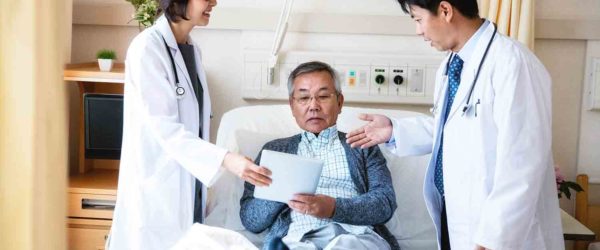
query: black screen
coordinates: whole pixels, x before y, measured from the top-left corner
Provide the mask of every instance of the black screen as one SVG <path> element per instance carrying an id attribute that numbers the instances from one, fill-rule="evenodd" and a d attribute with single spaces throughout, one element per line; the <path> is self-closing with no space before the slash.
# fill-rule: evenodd
<path id="1" fill-rule="evenodd" d="M 107 159 L 119 159 L 121 150 L 123 125 L 123 95 L 101 94 L 84 94 L 84 101 L 85 151 L 86 158 Z"/>

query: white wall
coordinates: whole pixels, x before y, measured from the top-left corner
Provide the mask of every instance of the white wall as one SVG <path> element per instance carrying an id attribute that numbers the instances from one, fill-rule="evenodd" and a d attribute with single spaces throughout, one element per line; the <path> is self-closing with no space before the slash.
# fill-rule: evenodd
<path id="1" fill-rule="evenodd" d="M 398 4 L 396 1 L 386 0 L 371 0 L 367 1 L 361 0 L 329 0 L 325 1 L 321 0 L 296 0 L 294 3 L 294 12 L 325 13 L 363 14 L 376 15 L 405 15 L 397 10 Z M 226 1 L 218 1 L 218 7 L 223 8 L 245 8 L 261 10 L 280 11 L 284 0 L 230 0 Z"/>
<path id="2" fill-rule="evenodd" d="M 590 175 L 590 182 L 596 184 L 600 184 L 600 128 L 600 111 L 591 111 L 587 109 L 590 96 L 587 93 L 590 87 L 589 82 L 587 82 L 582 90 L 583 94 L 581 114 L 578 160 L 578 173 L 585 173 Z M 585 62 L 588 68 L 591 67 L 591 57 L 600 58 L 600 41 L 589 41 L 587 48 L 587 57 Z M 600 185 L 591 186 L 590 194 L 595 194 L 590 197 L 593 203 L 600 204 Z M 586 80 L 590 81 L 590 74 Z"/>
<path id="3" fill-rule="evenodd" d="M 571 20 L 575 19 L 596 20 L 600 19 L 600 1 L 596 0 L 576 0 L 572 1 L 556 0 L 535 0 L 536 13 L 535 11 L 536 18 L 551 19 Z"/>
<path id="4" fill-rule="evenodd" d="M 252 100 L 243 100 L 241 91 L 243 75 L 242 54 L 244 49 L 267 49 L 271 48 L 271 43 L 247 42 L 249 40 L 263 41 L 265 36 L 272 38 L 272 32 L 253 32 L 249 35 L 241 31 L 212 30 L 204 29 L 197 29 L 192 32 L 192 37 L 203 49 L 204 64 L 208 73 L 211 95 L 215 103 L 214 108 L 215 120 L 219 121 L 222 114 L 228 110 L 239 106 L 272 103 L 272 101 Z M 391 36 L 327 34 L 292 33 L 287 37 L 281 52 L 297 50 L 332 52 L 363 52 L 405 54 L 438 54 L 419 38 L 414 36 Z M 384 107 L 398 109 L 409 109 L 420 112 L 425 112 L 430 108 L 425 106 L 379 105 L 363 105 L 361 106 Z M 216 127 L 211 134 L 216 135 Z M 351 103 L 347 105 L 357 105 Z"/>
<path id="5" fill-rule="evenodd" d="M 544 64 L 551 76 L 553 81 L 552 89 L 553 95 L 553 118 L 552 127 L 554 162 L 558 165 L 569 180 L 575 180 L 576 173 L 579 130 L 583 77 L 586 42 L 581 40 L 536 40 L 535 46 L 537 55 Z M 573 207 L 573 202 L 563 198 L 561 201 L 561 207 L 567 211 L 571 211 Z"/>

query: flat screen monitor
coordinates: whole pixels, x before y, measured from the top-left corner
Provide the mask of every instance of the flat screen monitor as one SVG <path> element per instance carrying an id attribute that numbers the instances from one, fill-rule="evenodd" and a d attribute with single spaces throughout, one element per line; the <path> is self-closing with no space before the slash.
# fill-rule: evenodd
<path id="1" fill-rule="evenodd" d="M 84 94 L 84 101 L 85 152 L 85 157 L 91 159 L 119 159 L 121 152 L 123 124 L 123 96 L 112 94 Z"/>

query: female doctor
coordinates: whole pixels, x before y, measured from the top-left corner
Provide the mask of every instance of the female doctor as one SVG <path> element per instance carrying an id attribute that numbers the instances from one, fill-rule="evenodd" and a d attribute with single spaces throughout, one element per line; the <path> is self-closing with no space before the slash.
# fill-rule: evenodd
<path id="1" fill-rule="evenodd" d="M 188 35 L 195 26 L 207 26 L 211 11 L 217 0 L 160 0 L 160 6 L 164 13 L 155 24 L 135 37 L 128 50 L 126 60 L 124 96 L 124 125 L 122 151 L 117 198 L 110 237 L 107 243 L 108 249 L 166 249 L 173 246 L 194 221 L 201 221 L 204 196 L 197 197 L 196 179 L 209 187 L 224 169 L 255 185 L 264 186 L 270 184 L 270 170 L 257 166 L 249 159 L 216 146 L 208 142 L 211 110 L 206 78 L 199 49 Z"/>
<path id="2" fill-rule="evenodd" d="M 417 26 L 417 33 L 438 50 L 450 52 L 446 60 L 442 62 L 437 73 L 433 119 L 425 116 L 400 119 L 391 119 L 378 115 L 362 115 L 362 119 L 369 121 L 367 125 L 348 134 L 348 142 L 355 146 L 367 147 L 386 142 L 400 156 L 433 153 L 424 181 L 424 194 L 427 207 L 435 225 L 440 249 L 564 249 L 564 245 L 552 161 L 551 138 L 551 79 L 543 65 L 526 47 L 499 33 L 493 23 L 479 18 L 477 0 L 399 0 L 404 11 L 410 13 Z"/>

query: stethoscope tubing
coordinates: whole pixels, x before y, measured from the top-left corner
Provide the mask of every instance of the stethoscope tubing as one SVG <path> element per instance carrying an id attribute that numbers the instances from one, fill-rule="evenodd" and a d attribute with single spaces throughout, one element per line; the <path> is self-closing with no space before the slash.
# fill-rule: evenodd
<path id="1" fill-rule="evenodd" d="M 494 26 L 494 30 L 492 35 L 487 45 L 482 58 L 479 64 L 476 72 L 475 77 L 470 87 L 469 92 L 466 98 L 461 102 L 466 102 L 462 110 L 463 115 L 469 110 L 473 92 L 479 76 L 482 67 L 488 54 L 489 50 L 497 32 L 497 25 L 492 22 Z M 434 105 L 430 110 L 432 114 L 436 113 L 439 107 L 439 103 L 441 95 L 441 91 L 448 86 L 448 82 L 447 78 L 449 66 L 451 61 L 454 56 L 455 55 L 451 54 L 446 62 L 446 66 L 444 74 L 444 85 L 438 90 L 438 94 Z"/>
<path id="2" fill-rule="evenodd" d="M 185 93 L 185 89 L 180 84 L 173 56 L 167 43 L 166 42 L 165 38 L 161 35 L 161 37 L 163 40 L 164 44 L 169 56 L 171 62 L 172 68 L 174 75 L 176 83 L 175 84 L 176 88 L 175 91 L 176 95 L 178 98 L 182 98 Z"/>
<path id="3" fill-rule="evenodd" d="M 472 85 L 470 86 L 469 93 L 467 98 L 465 107 L 462 109 L 463 115 L 468 109 L 472 96 L 473 91 L 478 79 L 482 67 L 488 54 L 489 50 L 497 32 L 497 27 L 495 23 L 491 23 L 494 25 L 494 31 L 487 45 L 487 46 L 480 63 L 479 64 Z"/>

